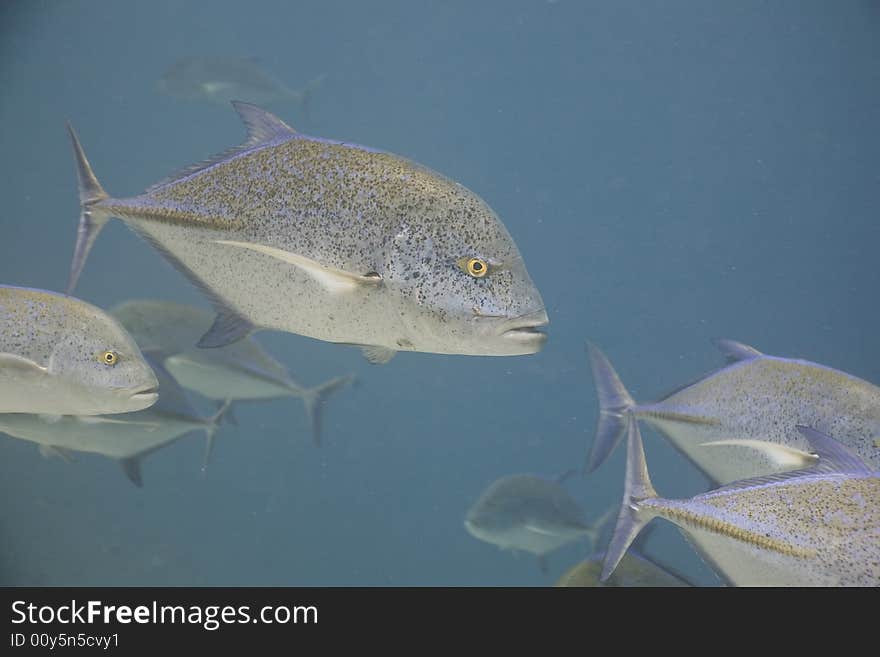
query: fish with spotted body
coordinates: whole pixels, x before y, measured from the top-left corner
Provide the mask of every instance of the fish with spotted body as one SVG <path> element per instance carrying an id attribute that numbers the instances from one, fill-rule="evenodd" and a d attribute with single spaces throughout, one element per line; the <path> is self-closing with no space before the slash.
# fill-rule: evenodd
<path id="1" fill-rule="evenodd" d="M 795 429 L 797 425 L 810 426 L 836 437 L 874 469 L 880 469 L 880 451 L 876 442 L 880 435 L 880 387 L 842 371 L 804 360 L 766 355 L 747 345 L 729 340 L 718 340 L 717 345 L 731 363 L 726 366 L 651 403 L 636 403 L 605 356 L 595 345 L 587 345 L 600 405 L 598 425 L 587 468 L 592 471 L 608 457 L 624 433 L 627 418 L 631 415 L 655 428 L 714 482 L 722 484 L 754 476 L 805 467 L 813 462 L 808 441 Z"/>
<path id="2" fill-rule="evenodd" d="M 157 401 L 158 380 L 134 340 L 116 320 L 99 308 L 78 299 L 49 291 L 0 285 L 0 413 L 34 413 L 52 415 L 94 415 L 124 413 L 148 408 Z"/>
<path id="3" fill-rule="evenodd" d="M 639 531 L 656 516 L 675 523 L 707 562 L 727 584 L 742 586 L 880 586 L 880 472 L 868 466 L 843 444 L 809 427 L 797 427 L 818 458 L 810 468 L 742 480 L 688 499 L 665 499 L 658 496 L 649 478 L 641 437 L 634 415 L 627 418 L 627 461 L 624 494 L 615 529 L 606 556 L 601 580 L 607 581 Z"/>
<path id="4" fill-rule="evenodd" d="M 385 362 L 400 350 L 452 354 L 511 356 L 538 353 L 547 337 L 540 329 L 549 322 L 542 298 L 532 281 L 519 250 L 499 218 L 481 198 L 458 183 L 403 157 L 352 144 L 302 135 L 271 114 L 253 105 L 237 102 L 234 106 L 248 127 L 247 142 L 153 186 L 140 196 L 124 199 L 109 198 L 96 179 L 72 128 L 71 132 L 78 169 L 82 211 L 69 286 L 72 290 L 98 233 L 111 217 L 120 218 L 208 296 L 218 313 L 214 325 L 199 341 L 199 347 L 219 347 L 236 341 L 259 329 L 286 331 L 326 341 L 362 346 L 370 361 Z"/>

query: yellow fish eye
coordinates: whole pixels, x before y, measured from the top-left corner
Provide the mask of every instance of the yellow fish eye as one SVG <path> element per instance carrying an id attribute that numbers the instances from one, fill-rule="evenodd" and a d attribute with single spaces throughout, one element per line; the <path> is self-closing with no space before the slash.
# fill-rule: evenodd
<path id="1" fill-rule="evenodd" d="M 120 358 L 117 353 L 113 351 L 104 351 L 100 356 L 100 361 L 105 364 L 109 366 L 115 366 Z"/>
<path id="2" fill-rule="evenodd" d="M 489 270 L 489 266 L 487 262 L 479 258 L 474 258 L 464 259 L 464 258 L 460 261 L 463 266 L 462 268 L 470 275 L 476 278 L 480 278 L 485 277 Z"/>

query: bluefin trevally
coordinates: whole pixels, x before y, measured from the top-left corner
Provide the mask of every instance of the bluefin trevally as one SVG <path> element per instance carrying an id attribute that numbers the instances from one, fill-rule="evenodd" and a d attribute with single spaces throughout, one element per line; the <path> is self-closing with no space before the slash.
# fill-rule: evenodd
<path id="1" fill-rule="evenodd" d="M 208 440 L 203 468 L 210 455 L 215 432 L 230 404 L 225 404 L 213 416 L 204 417 L 194 409 L 183 390 L 157 361 L 152 363 L 161 389 L 156 403 L 148 409 L 111 416 L 53 416 L 37 414 L 0 414 L 0 432 L 13 437 L 37 443 L 44 455 L 56 454 L 70 458 L 70 452 L 87 452 L 100 454 L 119 461 L 127 477 L 138 486 L 142 486 L 141 458 L 195 431 L 204 431 Z"/>
<path id="2" fill-rule="evenodd" d="M 649 478 L 641 437 L 635 416 L 627 415 L 627 461 L 624 494 L 614 533 L 606 554 L 602 579 L 607 580 L 634 538 L 656 516 L 674 522 L 718 575 L 729 584 L 741 586 L 880 586 L 880 472 L 870 468 L 843 444 L 811 428 L 797 427 L 818 457 L 814 467 L 742 480 L 687 499 L 665 499 L 658 496 Z"/>
<path id="3" fill-rule="evenodd" d="M 28 413 L 94 415 L 130 412 L 150 407 L 157 399 L 157 379 L 134 340 L 116 320 L 99 308 L 78 299 L 49 291 L 0 285 L 0 413 Z"/>
<path id="4" fill-rule="evenodd" d="M 546 568 L 543 558 L 549 553 L 567 544 L 585 537 L 592 546 L 597 541 L 602 524 L 608 519 L 604 516 L 592 524 L 588 523 L 583 510 L 559 482 L 530 474 L 517 474 L 503 477 L 490 484 L 466 514 L 464 523 L 468 532 L 476 538 L 495 545 L 504 550 L 528 552 L 540 557 L 542 569 Z"/>
<path id="5" fill-rule="evenodd" d="M 219 347 L 236 341 L 259 329 L 287 331 L 327 341 L 362 346 L 369 359 L 383 363 L 399 350 L 468 355 L 524 355 L 541 350 L 547 335 L 538 329 L 549 322 L 542 298 L 529 276 L 520 252 L 502 222 L 482 199 L 458 183 L 405 158 L 361 146 L 300 135 L 275 116 L 253 105 L 236 102 L 234 106 L 248 127 L 247 142 L 157 184 L 138 197 L 111 199 L 99 184 L 72 129 L 82 209 L 69 286 L 72 290 L 97 234 L 111 217 L 117 217 L 152 244 L 212 301 L 218 316 L 199 343 L 199 347 Z"/>
<path id="6" fill-rule="evenodd" d="M 604 461 L 623 435 L 627 415 L 631 414 L 655 428 L 712 480 L 721 484 L 754 476 L 804 467 L 812 462 L 808 443 L 795 427 L 799 424 L 813 427 L 837 437 L 873 468 L 880 468 L 880 451 L 874 442 L 880 434 L 880 387 L 841 371 L 804 360 L 764 355 L 752 347 L 729 340 L 720 340 L 716 343 L 732 363 L 694 382 L 678 389 L 656 402 L 639 404 L 634 401 L 604 354 L 592 344 L 588 349 L 600 406 L 597 432 L 587 466 L 591 471 Z"/>
<path id="7" fill-rule="evenodd" d="M 673 572 L 663 565 L 631 548 L 621 559 L 614 571 L 605 582 L 600 581 L 605 553 L 597 553 L 571 567 L 560 577 L 554 586 L 561 587 L 687 587 L 695 585 L 682 575 Z"/>
<path id="8" fill-rule="evenodd" d="M 159 300 L 128 300 L 109 311 L 131 334 L 142 348 L 150 351 L 152 356 L 161 358 L 165 367 L 182 386 L 207 398 L 219 401 L 273 399 L 287 397 L 296 397 L 302 400 L 308 416 L 314 441 L 320 446 L 322 430 L 322 409 L 329 396 L 352 381 L 353 375 L 339 376 L 312 388 L 308 388 L 294 381 L 287 369 L 266 352 L 253 336 L 225 346 L 213 349 L 200 349 L 195 347 L 196 341 L 211 327 L 212 315 L 208 310 L 194 306 Z"/>
<path id="9" fill-rule="evenodd" d="M 293 89 L 266 71 L 255 57 L 210 56 L 188 56 L 179 59 L 169 66 L 159 81 L 158 88 L 161 92 L 182 100 L 204 102 L 224 105 L 236 100 L 249 102 L 261 105 L 270 105 L 274 103 L 287 103 L 301 105 L 307 112 L 312 95 L 325 76 L 319 75 L 300 90 Z"/>

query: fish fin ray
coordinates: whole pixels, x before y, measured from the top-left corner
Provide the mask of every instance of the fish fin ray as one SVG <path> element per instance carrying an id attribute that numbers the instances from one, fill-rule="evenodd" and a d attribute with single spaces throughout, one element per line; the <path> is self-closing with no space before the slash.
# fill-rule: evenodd
<path id="1" fill-rule="evenodd" d="M 796 427 L 803 437 L 807 439 L 811 447 L 818 456 L 817 470 L 851 473 L 870 473 L 871 469 L 856 454 L 840 441 L 811 427 L 797 425 Z"/>
<path id="2" fill-rule="evenodd" d="M 641 500 L 656 498 L 657 494 L 652 485 L 647 468 L 643 445 L 636 418 L 630 414 L 627 423 L 627 457 L 624 494 L 613 535 L 607 549 L 600 581 L 605 582 L 611 575 L 635 538 L 646 524 L 655 516 L 651 513 L 647 513 L 639 508 L 638 504 Z"/>
<path id="3" fill-rule="evenodd" d="M 712 341 L 729 363 L 737 362 L 763 356 L 761 352 L 751 346 L 729 339 L 716 339 Z"/>
<path id="4" fill-rule="evenodd" d="M 635 406 L 635 402 L 626 389 L 607 357 L 593 343 L 587 343 L 587 350 L 600 407 L 596 433 L 589 456 L 586 471 L 591 472 L 597 468 L 608 458 L 622 438 L 626 425 L 626 418 L 630 410 Z"/>
<path id="5" fill-rule="evenodd" d="M 232 101 L 233 106 L 247 127 L 248 136 L 244 143 L 229 148 L 202 161 L 179 169 L 146 189 L 144 194 L 149 194 L 168 185 L 179 181 L 233 158 L 262 144 L 289 139 L 297 135 L 295 130 L 270 113 L 254 105 L 240 101 Z"/>
<path id="6" fill-rule="evenodd" d="M 99 204 L 110 197 L 101 186 L 92 169 L 73 126 L 68 122 L 67 127 L 73 148 L 77 171 L 78 188 L 81 210 L 74 253 L 70 268 L 66 292 L 69 296 L 75 288 L 90 252 L 99 234 L 111 217 L 110 215 L 100 209 Z"/>
<path id="7" fill-rule="evenodd" d="M 231 102 L 234 108 L 248 129 L 248 138 L 246 144 L 250 146 L 283 138 L 292 138 L 298 134 L 295 130 L 273 114 L 251 103 L 236 100 Z"/>
<path id="8" fill-rule="evenodd" d="M 228 308 L 219 309 L 214 322 L 208 331 L 201 337 L 196 346 L 200 348 L 219 348 L 236 342 L 245 338 L 256 329 L 254 325 L 234 311 Z"/>

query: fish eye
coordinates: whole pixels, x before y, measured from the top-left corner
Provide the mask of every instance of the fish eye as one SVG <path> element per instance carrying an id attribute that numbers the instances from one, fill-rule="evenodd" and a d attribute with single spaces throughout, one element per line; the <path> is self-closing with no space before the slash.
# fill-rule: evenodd
<path id="1" fill-rule="evenodd" d="M 476 278 L 482 278 L 489 272 L 489 265 L 485 260 L 478 258 L 462 258 L 458 263 L 463 270 L 470 275 Z"/>
<path id="2" fill-rule="evenodd" d="M 105 364 L 109 366 L 115 366 L 120 358 L 117 353 L 113 351 L 104 351 L 100 356 L 100 361 Z"/>

